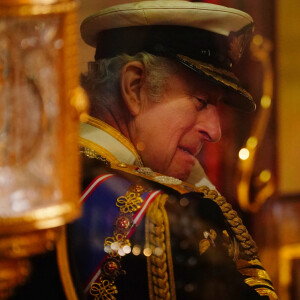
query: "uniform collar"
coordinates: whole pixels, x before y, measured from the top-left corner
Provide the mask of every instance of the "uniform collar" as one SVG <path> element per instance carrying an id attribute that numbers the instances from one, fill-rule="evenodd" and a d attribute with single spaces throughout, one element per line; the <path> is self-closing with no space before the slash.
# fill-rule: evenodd
<path id="1" fill-rule="evenodd" d="M 81 123 L 80 130 L 80 143 L 88 146 L 97 152 L 101 152 L 105 156 L 109 156 L 109 160 L 112 160 L 116 162 L 123 162 L 130 165 L 143 166 L 143 163 L 134 146 L 127 138 L 114 128 L 101 120 L 89 116 L 86 123 Z M 200 163 L 197 161 L 187 181 L 189 183 L 199 187 L 204 185 L 209 187 L 211 189 L 215 189 L 215 187 L 207 177 Z M 101 150 L 97 151 L 97 150 L 101 148 Z"/>
<path id="2" fill-rule="evenodd" d="M 141 159 L 132 143 L 123 135 L 117 130 L 111 126 L 104 122 L 98 119 L 89 116 L 87 122 L 81 123 L 80 128 L 80 142 L 84 144 L 87 142 L 91 142 L 94 145 L 103 148 L 108 151 L 113 155 L 114 159 L 125 163 L 140 166 L 142 166 L 142 162 Z"/>

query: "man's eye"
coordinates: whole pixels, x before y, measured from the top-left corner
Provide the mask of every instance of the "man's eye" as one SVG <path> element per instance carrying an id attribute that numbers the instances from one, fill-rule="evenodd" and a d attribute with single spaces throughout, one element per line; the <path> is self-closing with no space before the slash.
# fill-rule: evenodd
<path id="1" fill-rule="evenodd" d="M 202 109 L 206 108 L 208 103 L 206 102 L 208 101 L 201 98 L 196 97 L 198 103 L 197 105 L 197 109 Z"/>

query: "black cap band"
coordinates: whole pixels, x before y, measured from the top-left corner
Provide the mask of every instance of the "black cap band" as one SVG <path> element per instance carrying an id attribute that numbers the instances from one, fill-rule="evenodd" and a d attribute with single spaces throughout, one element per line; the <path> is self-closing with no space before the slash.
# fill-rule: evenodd
<path id="1" fill-rule="evenodd" d="M 149 26 L 129 27 L 106 30 L 99 33 L 95 57 L 96 60 L 103 58 L 112 57 L 124 53 L 130 55 L 134 55 L 139 52 L 144 51 L 157 55 L 171 57 L 180 54 L 214 65 L 216 67 L 230 70 L 232 66 L 233 62 L 228 55 L 227 37 L 204 30 L 189 27 L 161 25 Z"/>

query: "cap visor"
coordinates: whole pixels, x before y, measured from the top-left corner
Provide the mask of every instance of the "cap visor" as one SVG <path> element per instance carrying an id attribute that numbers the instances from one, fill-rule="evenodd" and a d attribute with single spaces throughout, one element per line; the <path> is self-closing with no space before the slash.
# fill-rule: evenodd
<path id="1" fill-rule="evenodd" d="M 181 63 L 199 74 L 206 77 L 206 78 L 223 87 L 229 92 L 227 96 L 223 101 L 227 104 L 247 112 L 251 112 L 256 109 L 256 105 L 252 97 L 241 85 L 239 81 L 235 75 L 231 72 L 200 61 L 196 60 L 180 54 L 177 54 L 175 58 Z"/>

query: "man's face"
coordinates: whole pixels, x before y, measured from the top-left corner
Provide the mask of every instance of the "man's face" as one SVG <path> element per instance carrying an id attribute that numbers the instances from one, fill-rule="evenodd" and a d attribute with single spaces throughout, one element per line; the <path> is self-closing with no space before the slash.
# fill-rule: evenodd
<path id="1" fill-rule="evenodd" d="M 219 117 L 216 105 L 222 96 L 222 90 L 216 86 L 205 80 L 199 79 L 199 76 L 188 70 L 178 74 L 171 75 L 168 79 L 165 91 L 161 97 L 159 102 L 154 102 L 148 99 L 146 104 L 134 119 L 134 131 L 131 137 L 142 159 L 145 166 L 149 167 L 153 170 L 163 174 L 184 180 L 188 178 L 192 168 L 196 162 L 196 158 L 205 142 L 216 142 L 221 138 L 221 133 Z M 147 99 L 147 92 L 144 88 L 144 95 Z"/>

